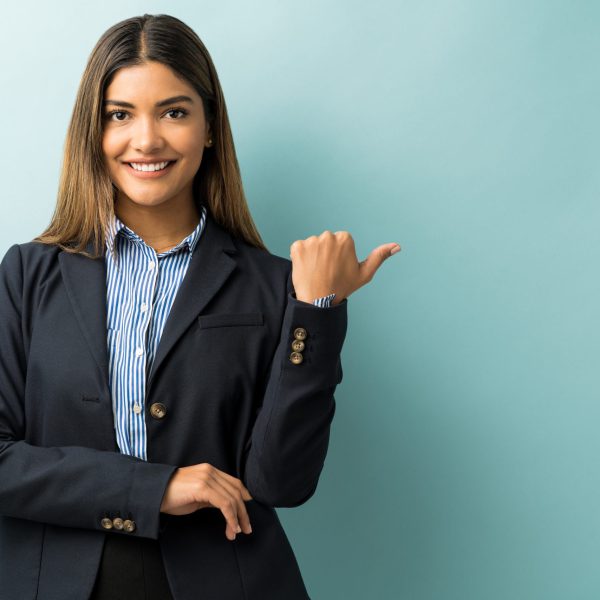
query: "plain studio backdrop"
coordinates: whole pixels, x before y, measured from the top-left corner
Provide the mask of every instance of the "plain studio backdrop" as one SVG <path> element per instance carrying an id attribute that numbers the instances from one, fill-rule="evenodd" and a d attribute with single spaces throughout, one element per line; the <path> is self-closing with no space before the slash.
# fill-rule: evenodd
<path id="1" fill-rule="evenodd" d="M 3 186 L 0 196 L 0 251 L 35 237 L 49 221 L 55 202 L 63 143 L 79 80 L 89 53 L 100 35 L 117 21 L 145 13 L 170 13 L 190 25 L 207 45 L 222 82 L 250 208 L 270 252 L 288 257 L 291 242 L 329 229 L 350 231 L 361 260 L 380 243 L 398 241 L 404 249 L 384 263 L 372 282 L 349 298 L 349 328 L 342 355 L 344 377 L 336 392 L 337 409 L 326 464 L 315 496 L 302 507 L 278 510 L 296 553 L 311 596 L 316 600 L 404 599 L 409 600 L 590 600 L 600 598 L 600 422 L 599 383 L 600 217 L 599 186 L 600 3 L 589 1 L 386 1 L 107 2 L 12 2 L 3 6 L 0 57 Z"/>

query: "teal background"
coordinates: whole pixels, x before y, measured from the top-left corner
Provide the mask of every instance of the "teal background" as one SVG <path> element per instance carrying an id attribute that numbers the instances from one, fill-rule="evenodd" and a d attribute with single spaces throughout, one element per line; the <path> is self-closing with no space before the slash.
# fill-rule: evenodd
<path id="1" fill-rule="evenodd" d="M 337 409 L 327 461 L 315 496 L 300 508 L 279 510 L 313 599 L 500 600 L 592 600 L 600 597 L 599 299 L 600 226 L 599 183 L 600 3 L 585 1 L 294 2 L 138 2 L 13 2 L 4 6 L 0 54 L 3 186 L 0 250 L 32 238 L 46 225 L 54 208 L 63 141 L 77 86 L 89 52 L 103 31 L 121 19 L 144 13 L 170 13 L 188 23 L 206 43 L 221 77 L 250 207 L 270 251 L 288 257 L 291 242 L 326 230 L 349 230 L 361 261 L 376 245 L 397 240 L 404 249 L 384 263 L 372 282 L 349 297 L 349 327 L 343 351 L 344 378 L 336 392 Z"/>

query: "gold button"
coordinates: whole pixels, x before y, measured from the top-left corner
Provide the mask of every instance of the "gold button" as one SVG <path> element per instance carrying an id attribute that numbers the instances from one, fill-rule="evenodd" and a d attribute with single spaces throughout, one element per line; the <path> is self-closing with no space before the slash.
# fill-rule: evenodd
<path id="1" fill-rule="evenodd" d="M 158 419 L 162 419 L 165 417 L 167 410 L 165 405 L 161 403 L 153 403 L 150 407 L 150 413 L 153 418 Z"/>
<path id="2" fill-rule="evenodd" d="M 122 530 L 124 526 L 124 520 L 118 517 L 116 518 L 114 518 L 112 522 L 115 529 L 118 530 Z"/>
<path id="3" fill-rule="evenodd" d="M 113 521 L 109 518 L 104 518 L 101 520 L 101 524 L 103 528 L 108 530 L 113 528 Z"/>
<path id="4" fill-rule="evenodd" d="M 300 364 L 303 360 L 303 356 L 301 353 L 297 352 L 292 352 L 289 358 L 292 363 L 296 364 Z"/>
<path id="5" fill-rule="evenodd" d="M 300 327 L 294 330 L 294 335 L 295 339 L 299 340 L 303 340 L 307 338 L 307 332 L 304 328 Z"/>
<path id="6" fill-rule="evenodd" d="M 135 529 L 136 528 L 135 523 L 133 520 L 125 520 L 123 524 L 125 532 L 132 533 Z"/>
<path id="7" fill-rule="evenodd" d="M 292 342 L 291 346 L 293 350 L 297 352 L 301 352 L 304 350 L 305 346 L 304 342 L 298 339 L 296 339 Z"/>

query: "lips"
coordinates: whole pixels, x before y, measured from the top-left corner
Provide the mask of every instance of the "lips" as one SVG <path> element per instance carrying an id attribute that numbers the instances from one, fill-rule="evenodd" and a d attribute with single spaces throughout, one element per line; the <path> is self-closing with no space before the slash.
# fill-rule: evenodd
<path id="1" fill-rule="evenodd" d="M 160 177 L 164 175 L 169 173 L 172 169 L 173 165 L 176 161 L 169 161 L 167 165 L 162 169 L 155 171 L 154 170 L 150 171 L 138 170 L 132 167 L 130 163 L 124 163 L 124 165 L 132 176 L 143 179 Z M 158 164 L 156 163 L 145 163 L 148 164 Z M 163 161 L 156 161 L 159 162 L 165 162 Z M 140 164 L 145 164 L 143 163 L 137 163 Z"/>

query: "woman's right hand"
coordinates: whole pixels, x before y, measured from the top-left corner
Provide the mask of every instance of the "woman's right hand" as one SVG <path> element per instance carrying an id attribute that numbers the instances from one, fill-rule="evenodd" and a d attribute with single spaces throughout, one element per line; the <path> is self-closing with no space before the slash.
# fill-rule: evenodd
<path id="1" fill-rule="evenodd" d="M 160 512 L 175 515 L 182 515 L 189 514 L 201 508 L 214 507 L 220 509 L 227 521 L 225 533 L 228 539 L 234 540 L 237 533 L 243 532 L 248 534 L 252 531 L 246 507 L 244 501 L 252 499 L 250 493 L 240 480 L 218 469 L 207 463 L 203 463 L 190 466 L 178 468 L 169 481 L 160 508 Z"/>

